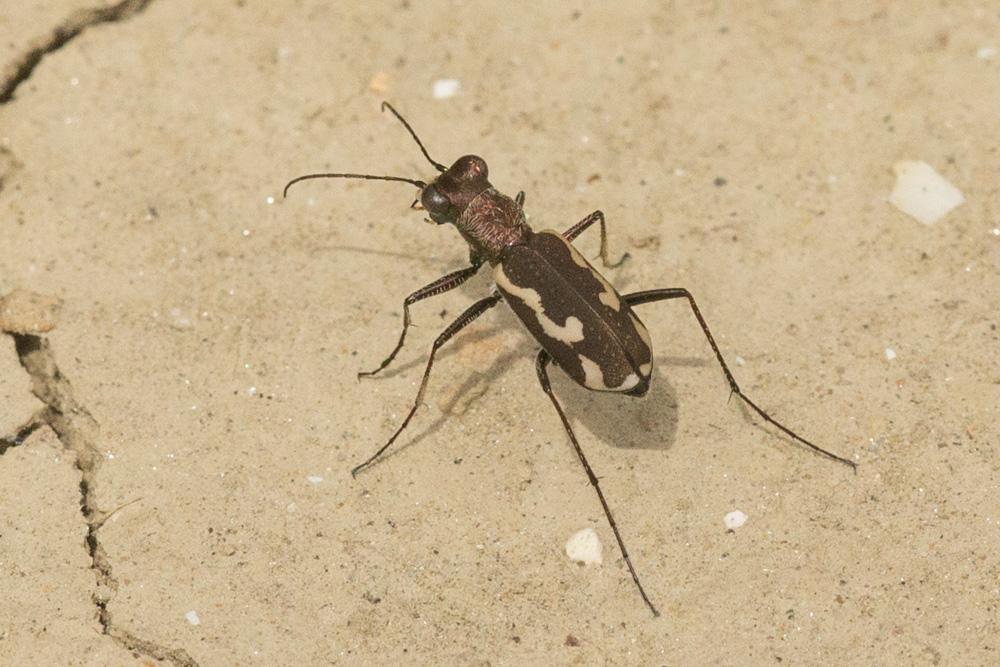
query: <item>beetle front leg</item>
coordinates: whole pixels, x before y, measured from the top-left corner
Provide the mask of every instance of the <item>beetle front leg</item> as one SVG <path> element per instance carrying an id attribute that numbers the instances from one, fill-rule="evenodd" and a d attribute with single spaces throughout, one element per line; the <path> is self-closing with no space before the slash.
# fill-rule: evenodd
<path id="1" fill-rule="evenodd" d="M 497 304 L 501 299 L 501 295 L 495 291 L 492 295 L 476 302 L 465 311 L 440 334 L 433 344 L 416 398 L 412 407 L 402 423 L 391 437 L 383 446 L 364 462 L 352 469 L 351 473 L 354 477 L 362 470 L 369 466 L 389 448 L 407 426 L 422 402 L 437 350 L 462 329 L 472 322 L 485 312 Z"/>
<path id="2" fill-rule="evenodd" d="M 544 349 L 539 351 L 536 361 L 536 369 L 542 389 L 551 400 L 563 424 L 565 430 L 585 470 L 589 480 L 596 492 L 606 515 L 626 564 L 642 598 L 655 617 L 661 615 L 647 595 L 634 568 L 609 506 L 600 487 L 598 479 L 586 458 L 579 444 L 567 418 L 560 404 L 552 391 L 547 372 L 547 366 L 552 359 Z"/>
<path id="3" fill-rule="evenodd" d="M 441 294 L 456 288 L 475 275 L 482 265 L 482 261 L 474 256 L 469 259 L 473 262 L 470 267 L 450 273 L 412 293 L 405 299 L 403 307 L 404 313 L 402 330 L 395 348 L 382 362 L 378 367 L 373 370 L 358 373 L 358 378 L 373 376 L 388 366 L 394 359 L 403 346 L 408 328 L 411 324 L 409 306 L 424 299 Z"/>
<path id="4" fill-rule="evenodd" d="M 647 303 L 672 299 L 683 298 L 687 300 L 721 367 L 729 385 L 732 393 L 736 395 L 765 421 L 776 427 L 794 440 L 831 459 L 849 466 L 856 471 L 857 466 L 855 462 L 832 453 L 816 445 L 797 434 L 773 418 L 751 400 L 747 395 L 743 393 L 729 369 L 691 293 L 686 288 L 665 288 L 645 291 L 624 295 L 623 299 L 631 306 Z"/>
<path id="5" fill-rule="evenodd" d="M 621 265 L 630 255 L 626 251 L 619 260 L 613 264 L 609 262 L 607 248 L 607 239 L 605 219 L 602 210 L 595 211 L 562 234 L 566 240 L 571 242 L 588 228 L 595 222 L 599 222 L 601 239 L 599 256 L 603 264 L 607 268 L 615 268 Z"/>

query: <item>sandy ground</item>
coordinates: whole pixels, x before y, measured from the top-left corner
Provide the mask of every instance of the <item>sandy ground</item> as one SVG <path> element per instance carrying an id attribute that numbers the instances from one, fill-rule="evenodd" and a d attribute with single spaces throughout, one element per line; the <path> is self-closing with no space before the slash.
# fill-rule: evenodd
<path id="1" fill-rule="evenodd" d="M 0 663 L 7 665 L 634 664 L 984 664 L 998 662 L 1000 592 L 1000 332 L 1000 55 L 1000 11 L 991 3 L 775 3 L 738 11 L 720 3 L 533 3 L 504 9 L 467 2 L 378 3 L 128 2 L 103 13 L 82 2 L 16 3 L 0 6 L 0 73 L 17 84 L 0 109 L 0 295 L 23 288 L 64 301 L 58 325 L 51 333 L 0 337 L 0 583 Z M 585 392 L 560 375 L 554 381 L 604 487 L 647 589 L 664 613 L 655 620 L 639 600 L 592 490 L 535 378 L 532 342 L 504 307 L 485 316 L 441 353 L 424 407 L 391 456 L 354 481 L 348 471 L 383 443 L 406 413 L 435 333 L 491 286 L 488 274 L 412 310 L 417 325 L 391 373 L 360 384 L 354 374 L 379 362 L 396 341 L 404 295 L 465 262 L 468 251 L 453 229 L 428 226 L 409 207 L 414 189 L 402 184 L 324 181 L 301 184 L 282 202 L 283 182 L 312 170 L 347 170 L 430 179 L 433 171 L 392 116 L 378 112 L 382 99 L 394 101 L 442 163 L 471 151 L 486 157 L 499 190 L 525 192 L 533 226 L 564 229 L 598 207 L 607 213 L 612 252 L 632 255 L 608 276 L 623 292 L 666 286 L 691 288 L 745 390 L 790 427 L 860 464 L 856 475 L 762 427 L 732 400 L 700 331 L 682 302 L 642 306 L 659 357 L 653 389 L 643 401 Z M 932 226 L 921 224 L 887 204 L 897 160 L 925 160 L 962 191 L 968 201 Z M 604 543 L 604 565 L 576 566 L 563 551 L 569 535 L 593 527 Z M 435 100 L 433 82 L 458 79 L 458 96 Z M 749 519 L 729 532 L 722 517 L 739 509 Z M 588 231 L 577 246 L 595 254 L 599 235 Z M 37 413 L 39 421 L 22 442 L 12 436 Z"/>

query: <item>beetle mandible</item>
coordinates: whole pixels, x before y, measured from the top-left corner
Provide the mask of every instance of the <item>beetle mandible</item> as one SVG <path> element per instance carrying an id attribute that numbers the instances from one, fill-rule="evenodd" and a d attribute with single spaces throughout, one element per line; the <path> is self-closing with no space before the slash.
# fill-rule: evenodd
<path id="1" fill-rule="evenodd" d="M 409 307 L 416 302 L 455 289 L 474 276 L 486 262 L 493 268 L 495 290 L 469 307 L 438 336 L 432 346 L 414 404 L 394 434 L 373 455 L 352 470 L 353 476 L 376 461 L 395 441 L 410 422 L 422 402 L 436 353 L 449 339 L 503 299 L 541 347 L 536 356 L 536 370 L 541 387 L 553 405 L 597 495 L 635 585 L 654 617 L 660 614 L 644 590 L 599 483 L 550 384 L 547 369 L 551 362 L 586 389 L 642 397 L 649 389 L 653 359 L 650 335 L 631 307 L 653 302 L 675 299 L 686 299 L 724 374 L 731 392 L 763 419 L 794 440 L 831 459 L 856 469 L 856 463 L 819 447 L 774 419 L 743 393 L 729 369 L 691 293 L 686 288 L 662 288 L 621 295 L 573 246 L 572 241 L 595 223 L 600 226 L 600 258 L 605 267 L 617 267 L 628 255 L 613 264 L 608 260 L 605 218 L 599 209 L 565 231 L 532 231 L 523 212 L 524 192 L 512 199 L 496 190 L 489 182 L 487 163 L 477 155 L 462 156 L 449 167 L 433 160 L 408 122 L 386 101 L 381 110 L 388 110 L 402 123 L 425 157 L 441 173 L 430 182 L 402 177 L 351 173 L 314 173 L 292 179 L 283 190 L 284 197 L 293 184 L 309 179 L 334 178 L 398 181 L 416 186 L 420 191 L 411 208 L 425 209 L 435 224 L 453 224 L 470 247 L 470 266 L 447 274 L 414 292 L 404 300 L 403 327 L 395 347 L 376 369 L 358 374 L 359 378 L 377 374 L 392 362 L 404 344 L 410 321 Z"/>

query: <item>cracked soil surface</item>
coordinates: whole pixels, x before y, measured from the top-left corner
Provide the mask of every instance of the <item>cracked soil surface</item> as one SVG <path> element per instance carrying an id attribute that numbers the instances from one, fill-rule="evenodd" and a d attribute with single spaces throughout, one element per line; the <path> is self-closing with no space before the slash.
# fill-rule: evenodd
<path id="1" fill-rule="evenodd" d="M 669 8 L 646 3 L 524 5 L 521 11 L 474 3 L 213 3 L 127 0 L 120 2 L 10 3 L 0 6 L 0 294 L 23 289 L 63 303 L 55 328 L 0 333 L 0 665 L 651 664 L 987 664 L 1000 660 L 1000 316 L 1000 12 L 986 3 L 778 3 L 739 10 L 708 2 Z M 320 181 L 299 184 L 282 200 L 284 182 L 309 171 L 346 171 L 429 179 L 433 171 L 398 123 L 378 106 L 392 100 L 442 163 L 472 151 L 485 157 L 500 191 L 525 190 L 533 227 L 565 229 L 598 207 L 606 213 L 611 251 L 632 256 L 606 275 L 623 293 L 662 286 L 690 288 L 745 392 L 793 429 L 859 464 L 857 474 L 794 445 L 730 402 L 712 352 L 682 302 L 641 306 L 658 356 L 651 392 L 642 400 L 583 392 L 554 370 L 552 380 L 607 495 L 643 584 L 664 615 L 653 620 L 636 593 L 592 489 L 535 377 L 532 343 L 506 308 L 496 307 L 440 352 L 422 410 L 386 458 L 353 480 L 349 472 L 389 436 L 409 408 L 433 336 L 491 287 L 487 270 L 452 293 L 412 306 L 414 326 L 397 361 L 377 378 L 358 383 L 355 373 L 376 366 L 397 340 L 404 295 L 467 262 L 467 249 L 452 229 L 423 225 L 406 184 Z M 897 160 L 925 160 L 962 191 L 967 202 L 934 225 L 922 225 L 887 204 Z M 562 551 L 569 535 L 593 527 L 604 544 L 603 565 L 575 566 Z M 436 100 L 434 81 L 458 79 L 459 95 Z M 749 520 L 728 531 L 722 517 L 737 509 Z M 588 254 L 597 254 L 593 230 L 576 242 Z"/>

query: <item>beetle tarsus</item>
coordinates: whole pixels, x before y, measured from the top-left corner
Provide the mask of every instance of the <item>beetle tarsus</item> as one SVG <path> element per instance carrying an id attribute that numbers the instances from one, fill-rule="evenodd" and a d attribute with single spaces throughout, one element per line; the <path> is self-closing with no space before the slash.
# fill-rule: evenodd
<path id="1" fill-rule="evenodd" d="M 602 262 L 606 268 L 617 268 L 624 264 L 626 260 L 631 258 L 630 253 L 624 252 L 620 259 L 616 262 L 612 263 L 607 263 L 606 257 L 602 257 L 599 253 L 594 259 L 600 258 Z"/>
<path id="2" fill-rule="evenodd" d="M 571 242 L 596 222 L 599 222 L 601 239 L 600 246 L 600 250 L 598 256 L 601 260 L 604 268 L 616 268 L 622 265 L 630 256 L 626 251 L 617 262 L 611 263 L 608 258 L 606 224 L 604 215 L 602 211 L 598 210 L 593 212 L 563 233 L 563 236 L 566 240 Z"/>

